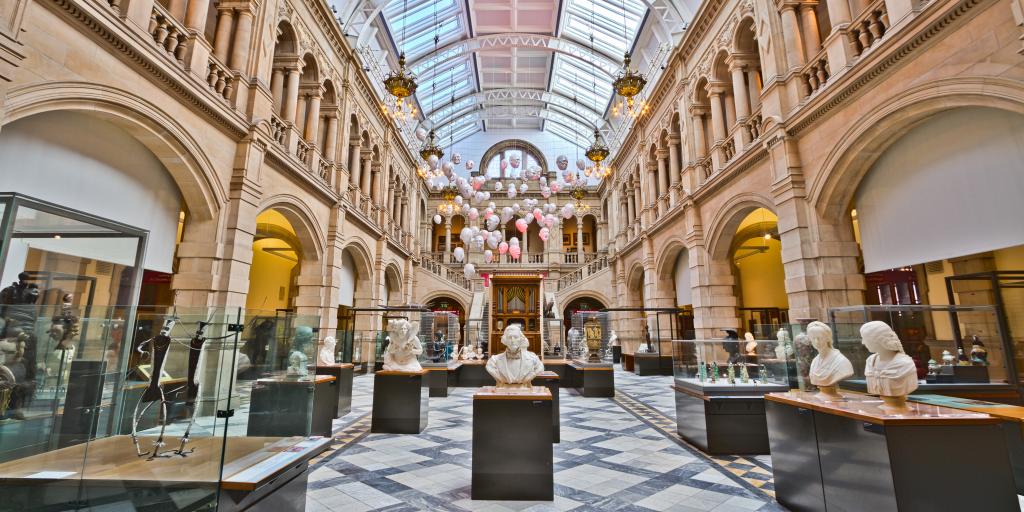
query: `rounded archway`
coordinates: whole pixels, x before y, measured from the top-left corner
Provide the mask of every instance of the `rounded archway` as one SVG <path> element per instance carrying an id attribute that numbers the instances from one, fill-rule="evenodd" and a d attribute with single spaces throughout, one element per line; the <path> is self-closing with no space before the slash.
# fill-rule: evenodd
<path id="1" fill-rule="evenodd" d="M 763 207 L 752 207 L 737 213 L 733 219 L 740 219 L 728 244 L 725 248 L 734 279 L 734 292 L 736 299 L 736 311 L 741 331 L 753 333 L 757 338 L 771 338 L 781 325 L 789 323 L 789 305 L 785 287 L 785 274 L 781 256 L 781 244 L 778 233 L 778 217 L 770 210 Z"/>
<path id="2" fill-rule="evenodd" d="M 256 232 L 254 236 L 252 261 L 249 276 L 249 286 L 246 298 L 246 307 L 250 314 L 271 316 L 283 312 L 294 312 L 295 299 L 298 294 L 297 280 L 301 269 L 299 263 L 302 258 L 302 244 L 292 224 L 285 215 L 278 210 L 271 208 L 260 213 L 256 220 Z"/>
<path id="3" fill-rule="evenodd" d="M 567 338 L 569 329 L 572 327 L 573 317 L 578 313 L 591 313 L 598 312 L 609 307 L 599 299 L 595 297 L 587 295 L 581 295 L 570 300 L 565 306 L 562 311 L 563 327 L 563 335 Z"/>

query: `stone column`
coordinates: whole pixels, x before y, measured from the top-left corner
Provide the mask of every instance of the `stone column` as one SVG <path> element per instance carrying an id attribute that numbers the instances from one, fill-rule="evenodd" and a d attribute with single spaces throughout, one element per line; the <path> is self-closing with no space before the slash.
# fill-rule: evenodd
<path id="1" fill-rule="evenodd" d="M 408 207 L 409 202 L 408 198 L 403 196 L 401 199 L 400 213 L 399 218 L 399 223 L 403 230 L 406 228 L 408 221 L 407 217 Z"/>
<path id="2" fill-rule="evenodd" d="M 208 16 L 209 0 L 189 0 L 184 23 L 188 29 L 193 30 L 201 34 L 204 33 Z"/>
<path id="3" fill-rule="evenodd" d="M 788 2 L 783 4 L 780 14 L 781 18 L 785 50 L 787 58 L 787 64 L 789 68 L 800 67 L 806 62 L 803 52 L 803 41 L 800 32 L 798 16 L 796 9 L 797 4 Z"/>
<path id="4" fill-rule="evenodd" d="M 283 103 L 284 72 L 283 68 L 277 67 L 272 70 L 271 85 L 271 93 L 273 102 L 279 106 Z"/>
<path id="5" fill-rule="evenodd" d="M 360 186 L 361 163 L 360 146 L 357 144 L 350 144 L 349 159 L 350 157 L 349 168 L 350 177 L 349 179 L 349 183 L 352 188 L 358 189 Z"/>
<path id="6" fill-rule="evenodd" d="M 748 89 L 745 79 L 744 64 L 733 61 L 729 68 L 731 73 L 734 95 L 734 101 L 737 121 L 742 122 L 748 118 L 750 114 L 750 103 L 748 97 Z"/>
<path id="7" fill-rule="evenodd" d="M 186 10 L 187 0 L 169 0 L 168 5 L 168 11 L 171 16 L 179 21 L 183 21 L 186 15 Z"/>
<path id="8" fill-rule="evenodd" d="M 380 164 L 373 164 L 371 168 L 372 172 L 370 188 L 370 194 L 375 205 L 382 205 L 381 195 L 382 191 L 381 180 L 382 173 Z"/>
<path id="9" fill-rule="evenodd" d="M 446 216 L 445 221 L 445 247 L 444 247 L 446 255 L 441 258 L 444 262 L 446 257 L 447 259 L 447 255 L 451 253 L 451 218 Z"/>
<path id="10" fill-rule="evenodd" d="M 751 112 L 757 109 L 761 105 L 760 97 L 761 91 L 760 76 L 758 70 L 751 66 L 747 70 L 748 98 L 750 102 Z"/>
<path id="11" fill-rule="evenodd" d="M 694 111 L 692 114 L 692 133 L 694 138 L 694 142 L 696 157 L 699 161 L 707 156 L 707 145 L 705 141 L 703 114 L 701 111 Z"/>
<path id="12" fill-rule="evenodd" d="M 681 178 L 680 159 L 679 151 L 681 140 L 678 135 L 672 134 L 668 138 L 669 144 L 668 153 L 669 169 L 669 173 L 672 190 L 671 199 L 671 205 L 674 206 L 678 202 L 679 196 L 678 186 Z"/>
<path id="13" fill-rule="evenodd" d="M 838 28 L 842 28 L 849 24 L 852 18 L 851 17 L 850 8 L 848 0 L 827 0 L 827 5 L 830 22 L 834 31 Z"/>
<path id="14" fill-rule="evenodd" d="M 219 7 L 217 11 L 216 27 L 214 38 L 214 55 L 222 62 L 227 62 L 231 39 L 231 33 L 234 12 L 232 8 Z"/>
<path id="15" fill-rule="evenodd" d="M 249 62 L 250 48 L 254 15 L 250 7 L 243 7 L 238 10 L 232 51 L 229 65 L 231 69 L 244 72 L 248 66 Z"/>
<path id="16" fill-rule="evenodd" d="M 301 72 L 299 67 L 295 66 L 288 69 L 285 93 L 281 114 L 282 120 L 288 123 L 294 123 L 296 114 L 298 98 L 298 91 Z"/>
<path id="17" fill-rule="evenodd" d="M 317 90 L 309 96 L 307 103 L 305 125 L 305 135 L 304 139 L 308 142 L 316 144 L 319 130 L 321 97 L 321 91 Z"/>
<path id="18" fill-rule="evenodd" d="M 725 122 L 725 116 L 722 101 L 722 88 L 719 86 L 711 86 L 708 91 L 711 109 L 711 113 L 714 144 L 718 144 L 726 138 L 727 132 L 727 128 Z"/>
<path id="19" fill-rule="evenodd" d="M 649 161 L 646 163 L 647 169 L 647 190 L 649 195 L 647 205 L 648 206 L 653 208 L 656 204 L 659 196 L 657 171 L 658 171 L 658 164 L 654 161 Z"/>
<path id="20" fill-rule="evenodd" d="M 371 166 L 371 158 L 372 152 L 364 150 L 361 154 L 363 160 L 360 167 L 362 171 L 360 176 L 361 180 L 360 188 L 363 195 L 370 196 L 371 190 L 371 175 L 373 170 Z"/>
<path id="21" fill-rule="evenodd" d="M 633 209 L 634 235 L 636 235 L 642 227 L 642 220 L 640 216 L 640 212 L 643 204 L 642 202 L 641 187 L 638 179 L 634 186 L 633 191 L 635 198 Z"/>
<path id="22" fill-rule="evenodd" d="M 576 214 L 577 226 L 577 230 L 576 234 L 577 238 L 577 259 L 579 264 L 584 263 L 583 236 L 584 224 L 584 220 L 582 216 Z"/>
<path id="23" fill-rule="evenodd" d="M 626 219 L 627 219 L 625 227 L 627 231 L 631 230 L 631 229 L 636 217 L 636 210 L 635 195 L 631 191 L 627 190 L 627 212 Z"/>
<path id="24" fill-rule="evenodd" d="M 660 194 L 657 200 L 659 207 L 659 214 L 664 213 L 665 209 L 665 205 L 660 196 L 665 195 L 669 189 L 669 182 L 668 159 L 669 148 L 660 148 L 656 151 L 657 165 L 657 169 L 659 185 L 659 190 Z"/>
<path id="25" fill-rule="evenodd" d="M 805 62 L 810 60 L 817 54 L 821 47 L 821 41 L 819 33 L 816 12 L 817 2 L 804 2 L 800 4 L 800 17 L 803 24 L 803 35 L 805 47 Z"/>
<path id="26" fill-rule="evenodd" d="M 324 158 L 333 163 L 335 162 L 336 156 L 336 146 L 338 135 L 338 120 L 337 113 L 333 112 L 327 116 L 327 126 L 324 143 L 323 154 Z"/>

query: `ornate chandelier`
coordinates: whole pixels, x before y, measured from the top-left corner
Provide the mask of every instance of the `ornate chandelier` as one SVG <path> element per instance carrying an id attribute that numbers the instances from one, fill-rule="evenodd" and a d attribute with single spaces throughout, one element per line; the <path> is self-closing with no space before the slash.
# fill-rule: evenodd
<path id="1" fill-rule="evenodd" d="M 425 161 L 429 161 L 431 156 L 435 156 L 439 160 L 444 156 L 444 152 L 437 143 L 435 130 L 431 129 L 423 145 L 420 149 L 419 154 Z"/>
<path id="2" fill-rule="evenodd" d="M 649 108 L 648 104 L 640 95 L 647 82 L 646 78 L 640 73 L 631 68 L 631 55 L 627 52 L 624 57 L 623 69 L 617 75 L 612 84 L 615 93 L 622 98 L 620 102 L 613 106 L 613 116 L 619 116 L 625 114 L 635 118 L 647 112 Z"/>
<path id="3" fill-rule="evenodd" d="M 590 211 L 590 206 L 584 201 L 587 191 L 587 184 L 588 178 L 578 177 L 570 184 L 569 195 L 574 201 L 574 210 L 578 215 L 582 215 Z"/>
<path id="4" fill-rule="evenodd" d="M 594 142 L 585 150 L 585 155 L 594 165 L 592 169 L 588 167 L 585 172 L 588 178 L 593 174 L 600 178 L 608 178 L 611 174 L 611 168 L 601 163 L 610 155 L 610 150 L 601 136 L 599 131 L 595 129 L 594 134 Z"/>
<path id="5" fill-rule="evenodd" d="M 393 104 L 382 104 L 382 109 L 385 114 L 399 122 L 405 122 L 415 118 L 417 111 L 414 100 L 409 99 L 416 92 L 417 86 L 414 74 L 406 69 L 406 62 L 405 55 L 403 52 L 398 59 L 399 69 L 388 74 L 383 82 L 386 90 L 393 98 Z"/>
<path id="6" fill-rule="evenodd" d="M 443 200 L 438 206 L 437 210 L 439 214 L 445 217 L 450 217 L 460 212 L 462 208 L 456 201 L 456 198 L 459 194 L 459 188 L 455 183 L 451 183 L 441 188 L 441 195 Z"/>

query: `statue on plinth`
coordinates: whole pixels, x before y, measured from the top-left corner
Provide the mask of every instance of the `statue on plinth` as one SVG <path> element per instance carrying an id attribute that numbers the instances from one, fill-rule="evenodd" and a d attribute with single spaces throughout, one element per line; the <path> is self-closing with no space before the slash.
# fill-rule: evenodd
<path id="1" fill-rule="evenodd" d="M 389 371 L 416 372 L 422 371 L 422 367 L 417 357 L 424 351 L 422 345 L 417 335 L 417 325 L 406 319 L 395 319 L 388 322 L 388 330 L 390 342 L 384 354 L 383 363 L 383 369 Z"/>
<path id="2" fill-rule="evenodd" d="M 307 346 L 313 341 L 313 328 L 306 326 L 300 326 L 296 328 L 288 358 L 289 365 L 286 374 L 288 378 L 295 379 L 302 379 L 307 378 L 309 374 L 307 365 L 308 363 L 308 357 L 306 354 Z"/>
<path id="3" fill-rule="evenodd" d="M 819 397 L 828 400 L 842 397 L 836 389 L 837 383 L 852 376 L 854 372 L 850 361 L 838 350 L 833 347 L 832 331 L 828 325 L 818 321 L 814 321 L 807 326 L 806 333 L 813 347 L 817 350 L 818 354 L 811 362 L 809 377 L 811 383 L 819 388 Z"/>
<path id="4" fill-rule="evenodd" d="M 328 335 L 325 339 L 318 353 L 318 366 L 331 366 L 336 364 L 335 353 L 336 341 L 334 337 Z"/>
<path id="5" fill-rule="evenodd" d="M 544 366 L 538 356 L 528 350 L 529 342 L 518 324 L 510 324 L 505 330 L 500 341 L 506 348 L 505 352 L 489 358 L 486 365 L 487 372 L 495 378 L 498 387 L 530 387 L 535 376 L 544 370 Z"/>

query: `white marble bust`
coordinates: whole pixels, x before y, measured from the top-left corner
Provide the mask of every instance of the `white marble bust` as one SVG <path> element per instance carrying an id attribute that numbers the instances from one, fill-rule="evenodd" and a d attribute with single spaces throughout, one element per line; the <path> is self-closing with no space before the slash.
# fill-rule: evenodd
<path id="1" fill-rule="evenodd" d="M 865 372 L 868 393 L 880 395 L 885 403 L 882 408 L 906 409 L 906 396 L 917 389 L 918 383 L 916 368 L 912 358 L 904 353 L 901 341 L 889 325 L 880 321 L 872 321 L 861 326 L 860 332 L 862 343 L 872 354 L 866 361 Z"/>
<path id="2" fill-rule="evenodd" d="M 474 348 L 470 344 L 466 344 L 468 345 L 463 346 L 460 352 L 459 357 L 460 360 L 468 360 L 472 358 L 475 354 Z"/>
<path id="3" fill-rule="evenodd" d="M 758 343 L 752 333 L 747 332 L 743 335 L 746 342 L 744 349 L 746 354 L 751 355 L 756 355 Z"/>
<path id="4" fill-rule="evenodd" d="M 819 387 L 820 395 L 825 398 L 839 396 L 835 389 L 837 383 L 852 376 L 854 372 L 851 362 L 838 350 L 833 347 L 832 331 L 829 326 L 819 321 L 810 322 L 806 330 L 807 335 L 812 345 L 818 353 L 811 362 L 809 374 L 809 379 L 812 384 Z"/>
<path id="5" fill-rule="evenodd" d="M 417 357 L 424 351 L 417 335 L 417 325 L 405 319 L 395 319 L 388 322 L 388 329 L 390 341 L 383 358 L 383 369 L 389 371 L 420 372 L 422 367 Z"/>
<path id="6" fill-rule="evenodd" d="M 318 353 L 317 362 L 318 366 L 330 366 L 336 364 L 335 357 L 335 353 L 336 341 L 334 337 L 328 336 L 324 340 L 322 345 Z"/>
<path id="7" fill-rule="evenodd" d="M 610 330 L 609 342 L 609 346 L 620 346 L 620 342 L 614 330 Z"/>
<path id="8" fill-rule="evenodd" d="M 778 359 L 787 359 L 795 354 L 789 338 L 788 332 L 784 329 L 780 328 L 777 334 L 777 339 L 778 343 L 774 350 L 775 354 Z"/>
<path id="9" fill-rule="evenodd" d="M 489 374 L 496 379 L 498 387 L 530 387 L 534 377 L 544 370 L 544 366 L 538 356 L 528 350 L 529 341 L 523 334 L 519 325 L 513 324 L 506 327 L 501 339 L 502 344 L 506 347 L 506 351 L 487 360 L 486 368 Z"/>

